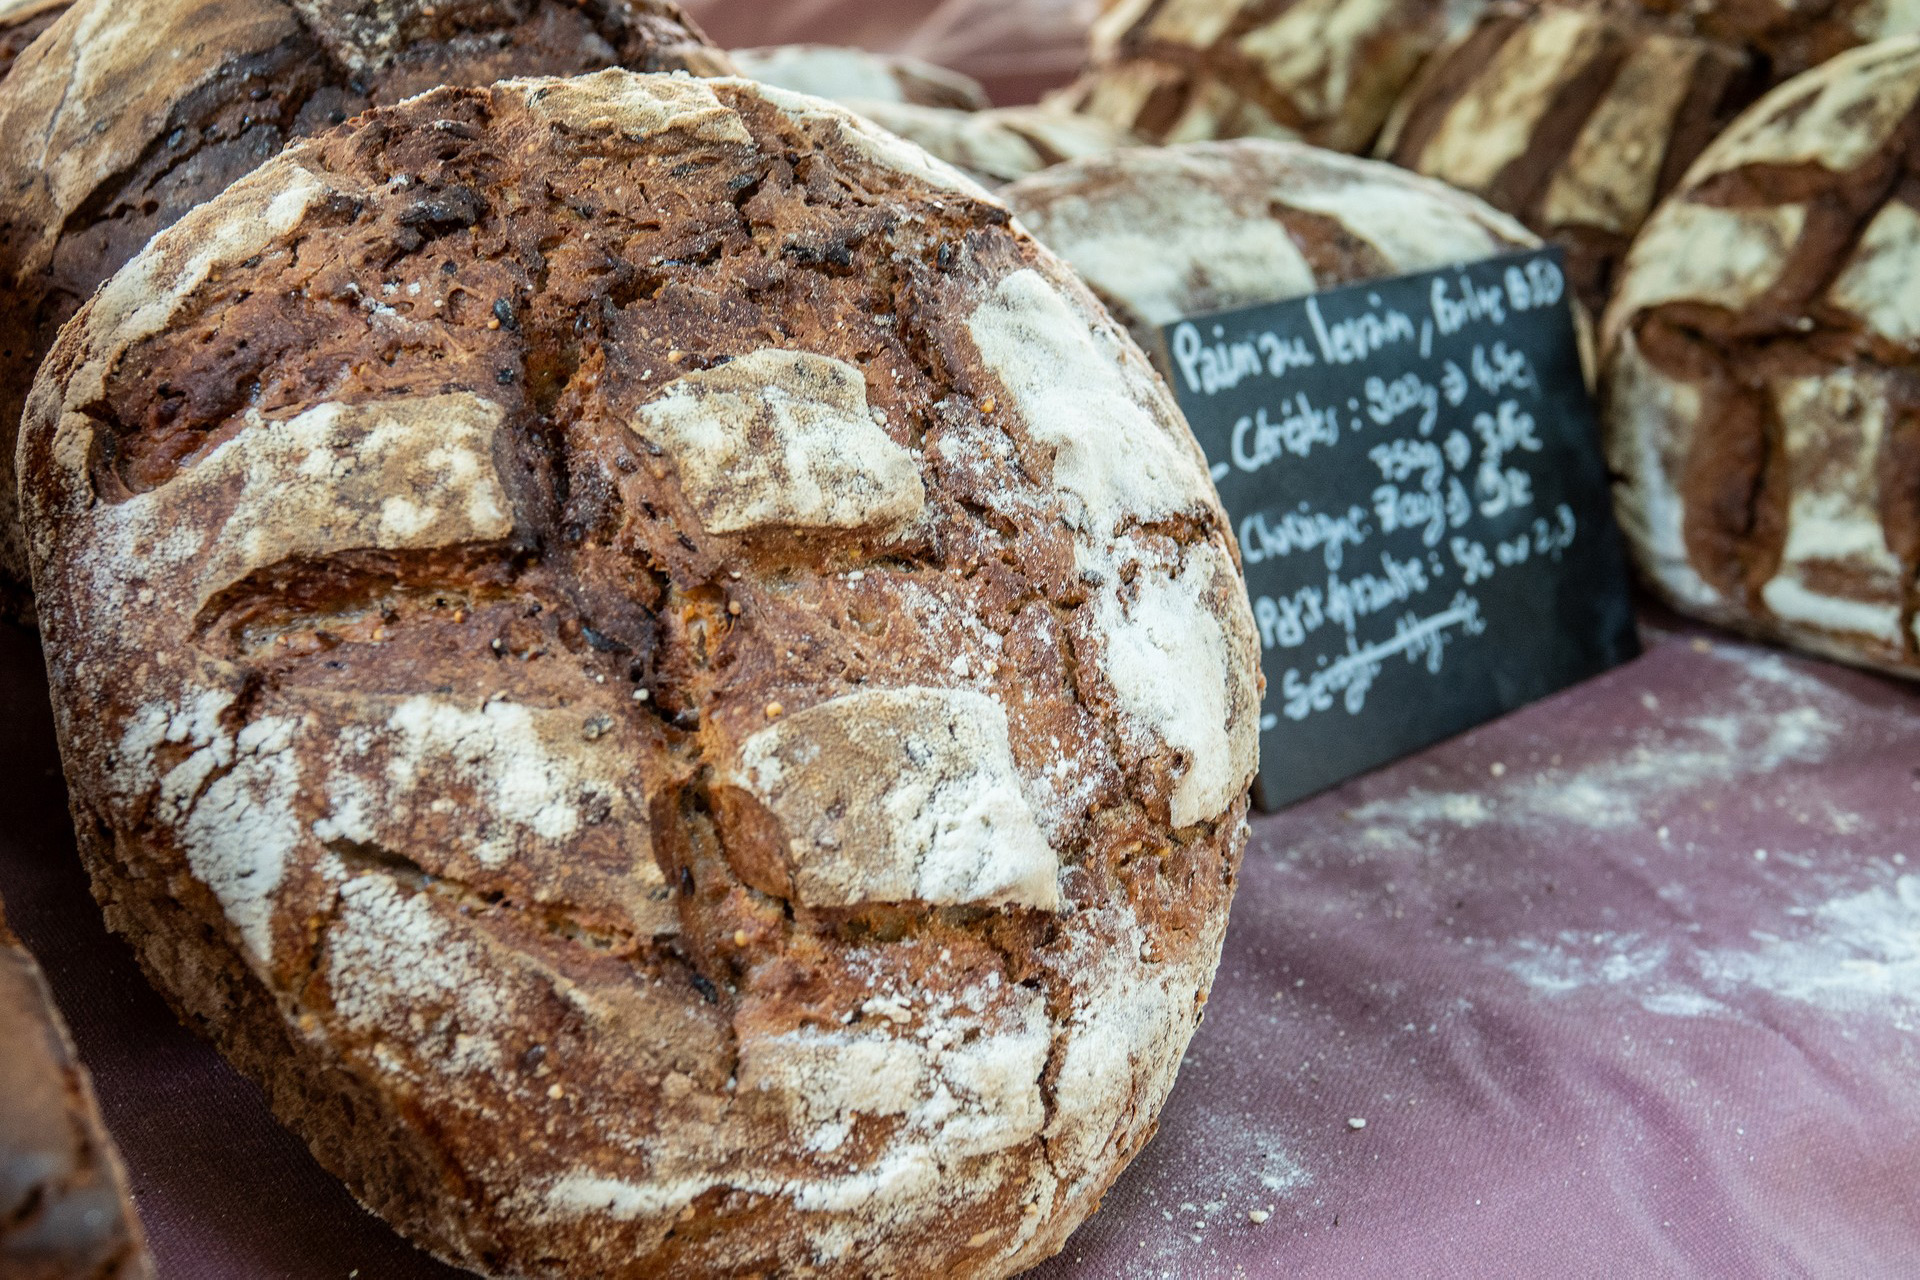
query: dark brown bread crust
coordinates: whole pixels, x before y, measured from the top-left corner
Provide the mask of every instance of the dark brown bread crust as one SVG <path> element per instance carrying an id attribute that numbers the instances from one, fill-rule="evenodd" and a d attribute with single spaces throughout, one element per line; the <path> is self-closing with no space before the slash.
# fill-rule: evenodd
<path id="1" fill-rule="evenodd" d="M 0 193 L 0 512 L 0 608 L 22 611 L 26 566 L 15 513 L 14 443 L 28 385 L 59 327 L 97 287 L 158 232 L 280 150 L 289 141 L 330 127 L 361 111 L 445 84 L 483 84 L 514 75 L 573 74 L 617 65 L 644 71 L 724 72 L 728 66 L 671 0 L 164 0 L 83 0 L 64 13 L 0 87 Z"/>
<path id="2" fill-rule="evenodd" d="M 1295 139 L 1350 153 L 1369 148 L 1396 98 L 1426 56 L 1447 37 L 1450 13 L 1469 11 L 1478 4 L 1448 6 L 1443 0 L 1222 0 L 1216 5 L 1179 0 L 1111 0 L 1093 28 L 1088 68 L 1076 83 L 1058 94 L 1055 103 L 1107 121 L 1153 142 L 1177 143 L 1244 137 Z"/>
<path id="3" fill-rule="evenodd" d="M 78 1059 L 38 967 L 0 913 L 0 1275 L 9 1280 L 151 1280 L 153 1271 L 114 1144 L 101 1120 L 87 1073 Z"/>
<path id="4" fill-rule="evenodd" d="M 1489 9 L 1470 30 L 1431 58 L 1396 107 L 1377 148 L 1378 156 L 1479 195 L 1566 250 L 1569 275 L 1582 301 L 1597 314 L 1604 306 L 1618 262 L 1642 222 L 1707 143 L 1762 88 L 1756 67 L 1740 47 L 1715 43 L 1621 4 L 1553 0 L 1543 5 L 1504 3 Z"/>
<path id="5" fill-rule="evenodd" d="M 536 1276 L 1002 1276 L 1054 1253 L 1149 1134 L 1211 981 L 1241 849 L 1258 726 L 1257 646 L 1230 536 L 1191 438 L 1142 358 L 1076 283 L 979 187 L 840 110 L 744 82 L 613 74 L 429 93 L 289 150 L 163 235 L 79 312 L 38 381 L 21 448 L 48 657 L 82 849 L 110 915 L 179 1010 L 267 1088 L 277 1111 L 366 1202 L 436 1252 L 488 1273 Z"/>
<path id="6" fill-rule="evenodd" d="M 1635 242 L 1603 329 L 1607 427 L 1623 527 L 1651 584 L 1682 611 L 1837 658 L 1920 677 L 1915 584 L 1920 565 L 1920 133 L 1920 40 L 1908 37 L 1853 50 L 1778 88 L 1743 115 L 1705 153 Z"/>

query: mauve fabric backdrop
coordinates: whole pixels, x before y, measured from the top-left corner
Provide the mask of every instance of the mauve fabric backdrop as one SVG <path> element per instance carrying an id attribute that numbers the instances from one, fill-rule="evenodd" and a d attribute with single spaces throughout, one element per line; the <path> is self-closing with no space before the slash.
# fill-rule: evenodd
<path id="1" fill-rule="evenodd" d="M 1914 1276 L 1920 1265 L 1920 689 L 1662 623 L 1648 628 L 1648 656 L 1600 679 L 1256 824 L 1218 985 L 1156 1139 L 1062 1256 L 1034 1274 L 1050 1280 L 1510 1276 Z M 0 831 L 0 891 L 54 986 L 123 1149 L 164 1280 L 409 1280 L 450 1275 L 357 1208 L 208 1046 L 181 1030 L 101 923 L 73 853 L 35 641 L 0 626 L 0 758 L 9 802 Z M 826 0 L 762 5 L 716 1 L 699 7 L 717 37 L 734 44 L 811 37 L 949 52 L 1001 92 L 1066 75 L 1076 58 L 1059 3 L 871 4 Z"/>

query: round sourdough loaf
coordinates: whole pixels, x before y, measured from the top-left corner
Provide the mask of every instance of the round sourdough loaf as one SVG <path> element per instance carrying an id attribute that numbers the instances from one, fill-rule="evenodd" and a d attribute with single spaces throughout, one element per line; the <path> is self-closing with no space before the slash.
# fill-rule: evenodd
<path id="1" fill-rule="evenodd" d="M 1244 139 L 1173 147 L 1132 149 L 1068 163 L 1010 185 L 1001 194 L 1035 237 L 1069 262 L 1147 351 L 1162 359 L 1159 329 L 1182 317 L 1278 301 L 1361 280 L 1397 275 L 1537 245 L 1523 226 L 1473 197 L 1389 165 L 1288 142 Z"/>
<path id="2" fill-rule="evenodd" d="M 1604 307 L 1619 258 L 1661 195 L 1670 190 L 1705 145 L 1759 90 L 1751 60 L 1740 49 L 1702 39 L 1627 6 L 1583 0 L 1538 4 L 1500 4 L 1430 60 L 1398 104 L 1380 140 L 1377 155 L 1482 197 L 1565 249 L 1569 279 L 1583 302 L 1597 314 Z"/>
<path id="3" fill-rule="evenodd" d="M 0 79 L 4 78 L 21 53 L 50 26 L 68 6 L 70 0 L 0 0 Z"/>
<path id="4" fill-rule="evenodd" d="M 1915 577 L 1920 561 L 1920 112 L 1920 39 L 1908 37 L 1851 50 L 1777 89 L 1749 110 L 1709 147 L 1634 242 L 1602 330 L 1605 418 L 1620 521 L 1648 581 L 1679 610 L 1827 655 L 1916 676 Z"/>
<path id="5" fill-rule="evenodd" d="M 846 104 L 863 116 L 990 186 L 998 186 L 1071 159 L 1094 155 L 1135 144 L 1139 140 L 1105 121 L 1047 107 L 1026 106 L 967 111 L 894 102 L 854 100 Z"/>
<path id="6" fill-rule="evenodd" d="M 768 84 L 845 103 L 854 100 L 901 103 L 966 111 L 983 110 L 991 105 L 983 87 L 970 77 L 916 58 L 840 46 L 805 44 L 734 50 L 729 54 L 742 75 Z"/>
<path id="7" fill-rule="evenodd" d="M 1109 0 L 1092 28 L 1087 71 L 1052 100 L 1158 142 L 1176 143 L 1246 136 L 1293 138 L 1351 153 L 1369 148 L 1400 91 L 1451 28 L 1481 6 L 1478 0 L 1168 0 Z"/>
<path id="8" fill-rule="evenodd" d="M 15 506 L 14 441 L 27 386 L 59 327 L 97 287 L 159 231 L 278 151 L 290 139 L 317 132 L 378 103 L 392 102 L 442 84 L 485 84 L 509 75 L 570 74 L 619 64 L 640 70 L 724 71 L 726 62 L 667 0 L 125 0 L 78 0 L 0 83 L 0 254 L 0 461 L 0 611 L 23 612 L 26 568 Z"/>
<path id="9" fill-rule="evenodd" d="M 496 1275 L 610 1278 L 672 1275 L 1005 1276 L 1055 1252 L 1150 1134 L 1213 978 L 1241 851 L 1258 734 L 1257 643 L 1232 541 L 1194 440 L 1141 354 L 1069 273 L 970 180 L 838 107 L 749 82 L 615 73 L 430 93 L 288 150 L 159 237 L 69 324 L 36 386 L 22 443 L 36 582 L 81 845 L 110 918 L 186 1018 L 212 1036 L 367 1204 L 438 1254 Z"/>
<path id="10" fill-rule="evenodd" d="M 116 1148 L 100 1116 L 90 1083 L 37 964 L 0 915 L 0 1275 L 10 1280 L 152 1280 L 153 1272 Z"/>

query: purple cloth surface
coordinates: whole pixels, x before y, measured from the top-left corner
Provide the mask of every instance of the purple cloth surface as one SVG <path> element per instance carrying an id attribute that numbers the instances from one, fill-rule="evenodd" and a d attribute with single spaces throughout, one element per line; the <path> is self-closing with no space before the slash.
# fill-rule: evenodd
<path id="1" fill-rule="evenodd" d="M 1656 631 L 1639 662 L 1256 824 L 1217 988 L 1157 1137 L 1043 1278 L 1560 1275 L 1910 1276 L 1920 1269 L 1920 689 L 1731 641 Z M 0 729 L 13 799 L 0 830 L 0 890 L 48 972 L 124 1151 L 163 1280 L 415 1278 L 456 1274 L 413 1252 L 353 1203 L 270 1118 L 258 1093 L 176 1023 L 99 921 L 72 852 L 33 640 L 0 631 Z"/>

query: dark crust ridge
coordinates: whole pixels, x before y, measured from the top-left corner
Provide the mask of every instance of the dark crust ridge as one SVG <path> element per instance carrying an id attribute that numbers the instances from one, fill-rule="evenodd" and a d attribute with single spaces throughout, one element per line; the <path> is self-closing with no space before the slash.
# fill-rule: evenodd
<path id="1" fill-rule="evenodd" d="M 0 208 L 0 281 L 11 301 L 0 321 L 0 611 L 20 618 L 32 614 L 14 504 L 14 445 L 28 387 L 60 328 L 95 290 L 159 232 L 284 148 L 363 112 L 445 84 L 484 84 L 514 76 L 579 74 L 617 65 L 640 71 L 725 70 L 724 58 L 670 0 L 482 0 L 426 7 L 432 16 L 407 28 L 405 40 L 376 66 L 348 65 L 334 32 L 319 32 L 286 0 L 165 0 L 145 7 L 139 32 L 115 29 L 109 39 L 147 42 L 153 49 L 196 48 L 198 41 L 232 40 L 212 73 L 178 85 L 132 163 L 90 174 L 84 191 L 51 193 L 33 164 L 0 175 L 36 193 Z M 68 9 L 32 19 L 50 33 L 29 61 L 32 74 L 0 80 L 0 112 L 19 138 L 48 136 L 65 119 L 94 106 L 74 95 L 79 66 L 75 33 L 123 0 L 82 0 Z M 379 29 L 381 6 L 367 3 L 367 14 L 341 17 L 353 30 Z M 120 72 L 128 76 L 167 75 L 167 68 L 139 64 Z"/>
<path id="2" fill-rule="evenodd" d="M 528 1218 L 512 1193 L 587 1160 L 610 1176 L 648 1177 L 638 1146 L 697 1126 L 696 1101 L 725 1094 L 742 1067 L 738 1028 L 768 1035 L 839 1029 L 880 984 L 939 995 L 973 984 L 1039 996 L 1057 1027 L 1040 1086 L 1050 1115 L 1058 1100 L 1066 1016 L 1085 1007 L 1091 960 L 1140 944 L 1112 921 L 1136 921 L 1151 961 L 1203 972 L 1185 1035 L 1198 1020 L 1244 843 L 1245 798 L 1185 831 L 1167 829 L 1176 762 L 1129 744 L 1096 668 L 1098 640 L 1045 446 L 1027 436 L 959 322 L 997 281 L 1034 269 L 1071 288 L 999 205 L 830 149 L 747 87 L 713 82 L 751 141 L 543 124 L 519 90 L 442 90 L 368 115 L 281 159 L 335 186 L 287 238 L 199 286 L 164 329 L 129 346 L 82 412 L 97 423 L 87 489 L 116 506 L 168 492 L 227 443 L 306 408 L 468 393 L 505 410 L 493 457 L 513 510 L 506 538 L 424 552 L 343 553 L 278 561 L 199 603 L 171 600 L 141 624 L 143 640 L 231 696 L 218 718 L 226 735 L 299 714 L 315 720 L 311 752 L 412 690 L 567 712 L 587 739 L 619 743 L 633 775 L 559 862 L 540 852 L 490 865 L 422 819 L 405 838 L 332 842 L 344 882 L 303 861 L 286 869 L 265 978 L 148 795 L 114 791 L 116 739 L 85 722 L 124 724 L 152 693 L 152 675 L 115 669 L 83 712 L 79 665 L 99 661 L 74 565 L 41 564 L 45 624 L 87 858 L 114 919 L 177 1008 L 267 1089 L 277 1111 L 367 1203 L 438 1254 L 496 1274 L 625 1276 L 782 1273 L 804 1260 L 805 1216 L 789 1198 L 715 1185 L 662 1233 L 647 1216 L 577 1226 Z M 756 872 L 756 827 L 721 769 L 754 730 L 852 692 L 923 684 L 961 661 L 996 665 L 1017 765 L 1068 756 L 1086 761 L 1084 784 L 1061 800 L 1064 917 L 1026 907 L 806 906 Z M 877 422 L 924 466 L 928 517 L 901 532 L 707 534 L 657 446 L 632 424 L 667 382 L 771 348 L 830 353 L 862 370 Z M 519 1003 L 502 1069 L 451 1088 L 414 1045 L 351 1022 L 332 959 L 353 942 L 351 893 L 377 885 L 442 932 L 449 954 L 486 954 Z M 1013 1184 L 958 1207 L 936 1238 L 879 1238 L 867 1263 L 900 1274 L 1003 1275 L 1022 1188 Z M 1023 1267 L 1056 1250 L 1151 1131 L 1142 1098 L 1095 1158 L 1032 1138 L 1013 1155 L 1080 1181 L 1017 1256 Z M 763 1139 L 755 1173 L 800 1184 L 820 1175 L 772 1104 L 743 1094 L 729 1103 Z M 1215 508 L 1131 529 L 1144 557 L 1232 547 Z M 645 999 L 660 1035 L 621 1042 L 561 990 Z M 861 1169 L 888 1152 L 903 1120 L 862 1114 L 846 1136 L 845 1162 Z M 672 921 L 665 928 L 621 891 L 635 855 L 657 867 Z M 73 378 L 83 323 L 50 359 L 43 389 Z M 29 474 L 51 476 L 45 432 L 28 434 Z M 302 792 L 296 816 L 309 829 L 326 814 Z M 808 1261 L 822 1275 L 853 1274 L 851 1259 Z M 159 747 L 162 773 L 189 751 Z M 612 828 L 639 832 L 637 856 Z"/>
<path id="3" fill-rule="evenodd" d="M 1920 612 L 1920 353 L 1871 329 L 1862 318 L 1829 301 L 1828 294 L 1858 251 L 1869 224 L 1891 203 L 1920 210 L 1920 104 L 1915 104 L 1867 158 L 1841 173 L 1815 162 L 1755 163 L 1713 173 L 1674 194 L 1673 201 L 1726 209 L 1766 209 L 1790 204 L 1805 206 L 1805 223 L 1771 287 L 1740 308 L 1681 298 L 1608 316 L 1610 362 L 1625 332 L 1654 370 L 1698 390 L 1702 407 L 1684 456 L 1669 479 L 1679 491 L 1687 556 L 1694 571 L 1728 603 L 1711 619 L 1759 638 L 1812 648 L 1833 657 L 1909 677 L 1920 676 L 1920 646 L 1913 629 Z M 1861 635 L 1812 635 L 1808 626 L 1778 618 L 1762 591 L 1782 568 L 1796 486 L 1772 385 L 1782 379 L 1816 377 L 1853 369 L 1879 379 L 1887 413 L 1868 492 L 1839 494 L 1875 508 L 1902 582 L 1897 647 Z M 1819 89 L 1810 79 L 1800 95 L 1792 82 L 1752 109 L 1764 127 L 1785 124 L 1808 106 Z M 1839 562 L 1814 563 L 1809 589 L 1853 599 L 1866 584 Z M 1605 412 L 1610 424 L 1624 424 L 1638 408 L 1617 393 Z M 1658 272 L 1662 265 L 1651 259 L 1631 269 Z M 1653 586 L 1685 610 L 1653 573 Z M 1812 466 L 1830 456 L 1815 450 Z"/>

